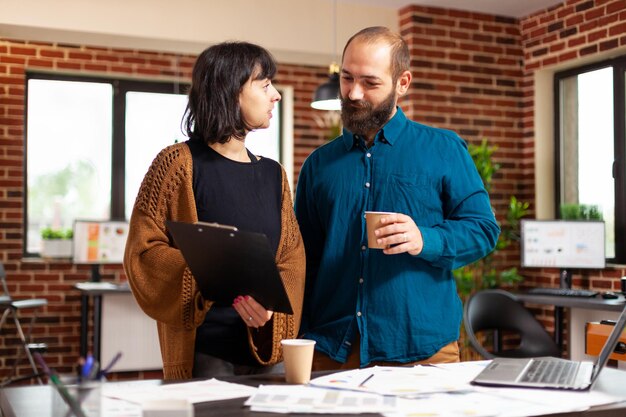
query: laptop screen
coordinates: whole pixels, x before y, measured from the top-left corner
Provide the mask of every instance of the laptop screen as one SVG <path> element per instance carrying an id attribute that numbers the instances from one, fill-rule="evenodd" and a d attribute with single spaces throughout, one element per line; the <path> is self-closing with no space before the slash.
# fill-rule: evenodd
<path id="1" fill-rule="evenodd" d="M 626 325 L 626 303 L 620 316 L 602 349 L 593 370 L 592 383 L 596 380 L 600 372 L 606 364 L 610 356 L 613 352 Z"/>

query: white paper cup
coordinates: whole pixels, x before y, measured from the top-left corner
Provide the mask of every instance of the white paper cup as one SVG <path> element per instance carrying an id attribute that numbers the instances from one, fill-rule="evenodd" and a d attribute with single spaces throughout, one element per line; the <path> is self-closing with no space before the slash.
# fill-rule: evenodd
<path id="1" fill-rule="evenodd" d="M 306 339 L 285 339 L 281 341 L 283 349 L 284 365 L 286 382 L 290 384 L 305 384 L 310 381 L 315 341 Z"/>
<path id="2" fill-rule="evenodd" d="M 387 215 L 396 214 L 392 212 L 365 211 L 366 225 L 367 229 L 368 241 L 368 247 L 372 249 L 386 249 L 387 245 L 378 244 L 376 235 L 375 235 L 374 231 L 382 226 L 380 222 L 381 218 Z"/>

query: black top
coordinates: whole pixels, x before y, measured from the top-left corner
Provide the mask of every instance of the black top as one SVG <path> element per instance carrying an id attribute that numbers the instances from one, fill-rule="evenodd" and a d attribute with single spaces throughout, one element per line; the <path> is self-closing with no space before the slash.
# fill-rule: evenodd
<path id="1" fill-rule="evenodd" d="M 191 151 L 193 163 L 193 188 L 199 222 L 213 222 L 235 226 L 241 230 L 264 233 L 267 237 L 275 254 L 280 240 L 281 226 L 282 174 L 280 166 L 276 161 L 266 158 L 259 159 L 248 151 L 251 162 L 247 163 L 230 160 L 200 141 L 191 139 L 187 143 Z M 258 364 L 250 352 L 248 344 L 246 327 L 236 311 L 229 305 L 214 305 L 208 312 L 202 325 L 197 329 L 195 351 L 202 352 L 237 364 L 248 365 Z M 245 262 L 245 253 L 241 260 Z"/>

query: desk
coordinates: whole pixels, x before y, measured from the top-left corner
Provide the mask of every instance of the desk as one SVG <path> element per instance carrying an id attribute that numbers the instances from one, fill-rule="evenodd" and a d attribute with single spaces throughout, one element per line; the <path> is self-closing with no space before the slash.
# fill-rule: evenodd
<path id="1" fill-rule="evenodd" d="M 114 371 L 135 371 L 161 369 L 162 367 L 157 330 L 155 322 L 141 311 L 137 305 L 128 286 L 104 282 L 77 283 L 74 287 L 81 292 L 80 349 L 80 356 L 85 357 L 90 350 L 96 360 L 107 362 L 119 351 L 123 352 L 122 358 L 115 367 Z M 93 328 L 91 344 L 89 338 L 89 313 L 93 313 Z M 93 301 L 93 309 L 90 302 Z"/>
<path id="2" fill-rule="evenodd" d="M 616 312 L 621 312 L 624 308 L 625 300 L 623 296 L 617 299 L 603 299 L 599 294 L 595 297 L 548 296 L 524 293 L 516 293 L 515 296 L 525 303 L 554 306 L 554 322 L 555 330 L 554 339 L 561 350 L 563 346 L 563 307 L 593 310 L 598 310 Z M 577 358 L 571 358 L 577 360 Z"/>
<path id="3" fill-rule="evenodd" d="M 6 417 L 51 417 L 64 414 L 62 409 L 52 409 L 52 404 L 59 404 L 60 400 L 54 400 L 53 395 L 58 395 L 51 386 L 46 385 L 42 386 L 30 386 L 7 388 L 0 391 L 0 408 Z M 249 408 L 243 406 L 245 398 L 194 404 L 195 417 L 275 417 L 280 414 L 251 412 Z M 602 392 L 624 398 L 624 386 L 626 386 L 626 372 L 606 367 L 592 390 Z M 623 417 L 626 413 L 626 401 L 620 403 L 594 407 L 584 411 L 550 414 L 551 417 L 591 416 L 598 417 Z M 284 379 L 283 375 L 255 375 L 223 378 L 219 379 L 254 386 L 258 386 L 262 384 L 282 384 Z M 160 381 L 137 381 L 132 384 L 151 383 L 160 384 Z M 311 416 L 311 414 L 290 414 L 290 416 L 299 416 L 304 417 Z M 338 417 L 346 417 L 355 415 L 333 414 Z M 378 414 L 361 414 L 365 416 L 378 416 Z M 316 372 L 313 376 L 323 375 L 323 372 Z M 120 384 L 112 381 L 110 384 Z M 63 407 L 62 401 L 59 407 Z"/>
<path id="4" fill-rule="evenodd" d="M 75 284 L 74 288 L 78 289 L 81 293 L 80 341 L 80 357 L 86 357 L 89 349 L 88 339 L 89 331 L 88 325 L 91 308 L 90 307 L 90 300 L 93 299 L 93 318 L 92 353 L 95 359 L 100 360 L 100 350 L 101 346 L 100 342 L 102 317 L 102 295 L 109 293 L 129 293 L 131 289 L 126 285 L 121 285 L 104 282 L 87 282 Z"/>

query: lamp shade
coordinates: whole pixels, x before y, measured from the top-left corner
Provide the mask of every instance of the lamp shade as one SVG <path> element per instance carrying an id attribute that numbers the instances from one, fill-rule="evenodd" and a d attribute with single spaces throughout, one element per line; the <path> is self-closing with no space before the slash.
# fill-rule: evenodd
<path id="1" fill-rule="evenodd" d="M 339 97 L 340 95 L 339 74 L 336 72 L 331 73 L 327 82 L 319 86 L 315 92 L 313 101 L 311 104 L 312 108 L 320 110 L 341 110 L 341 105 Z"/>

